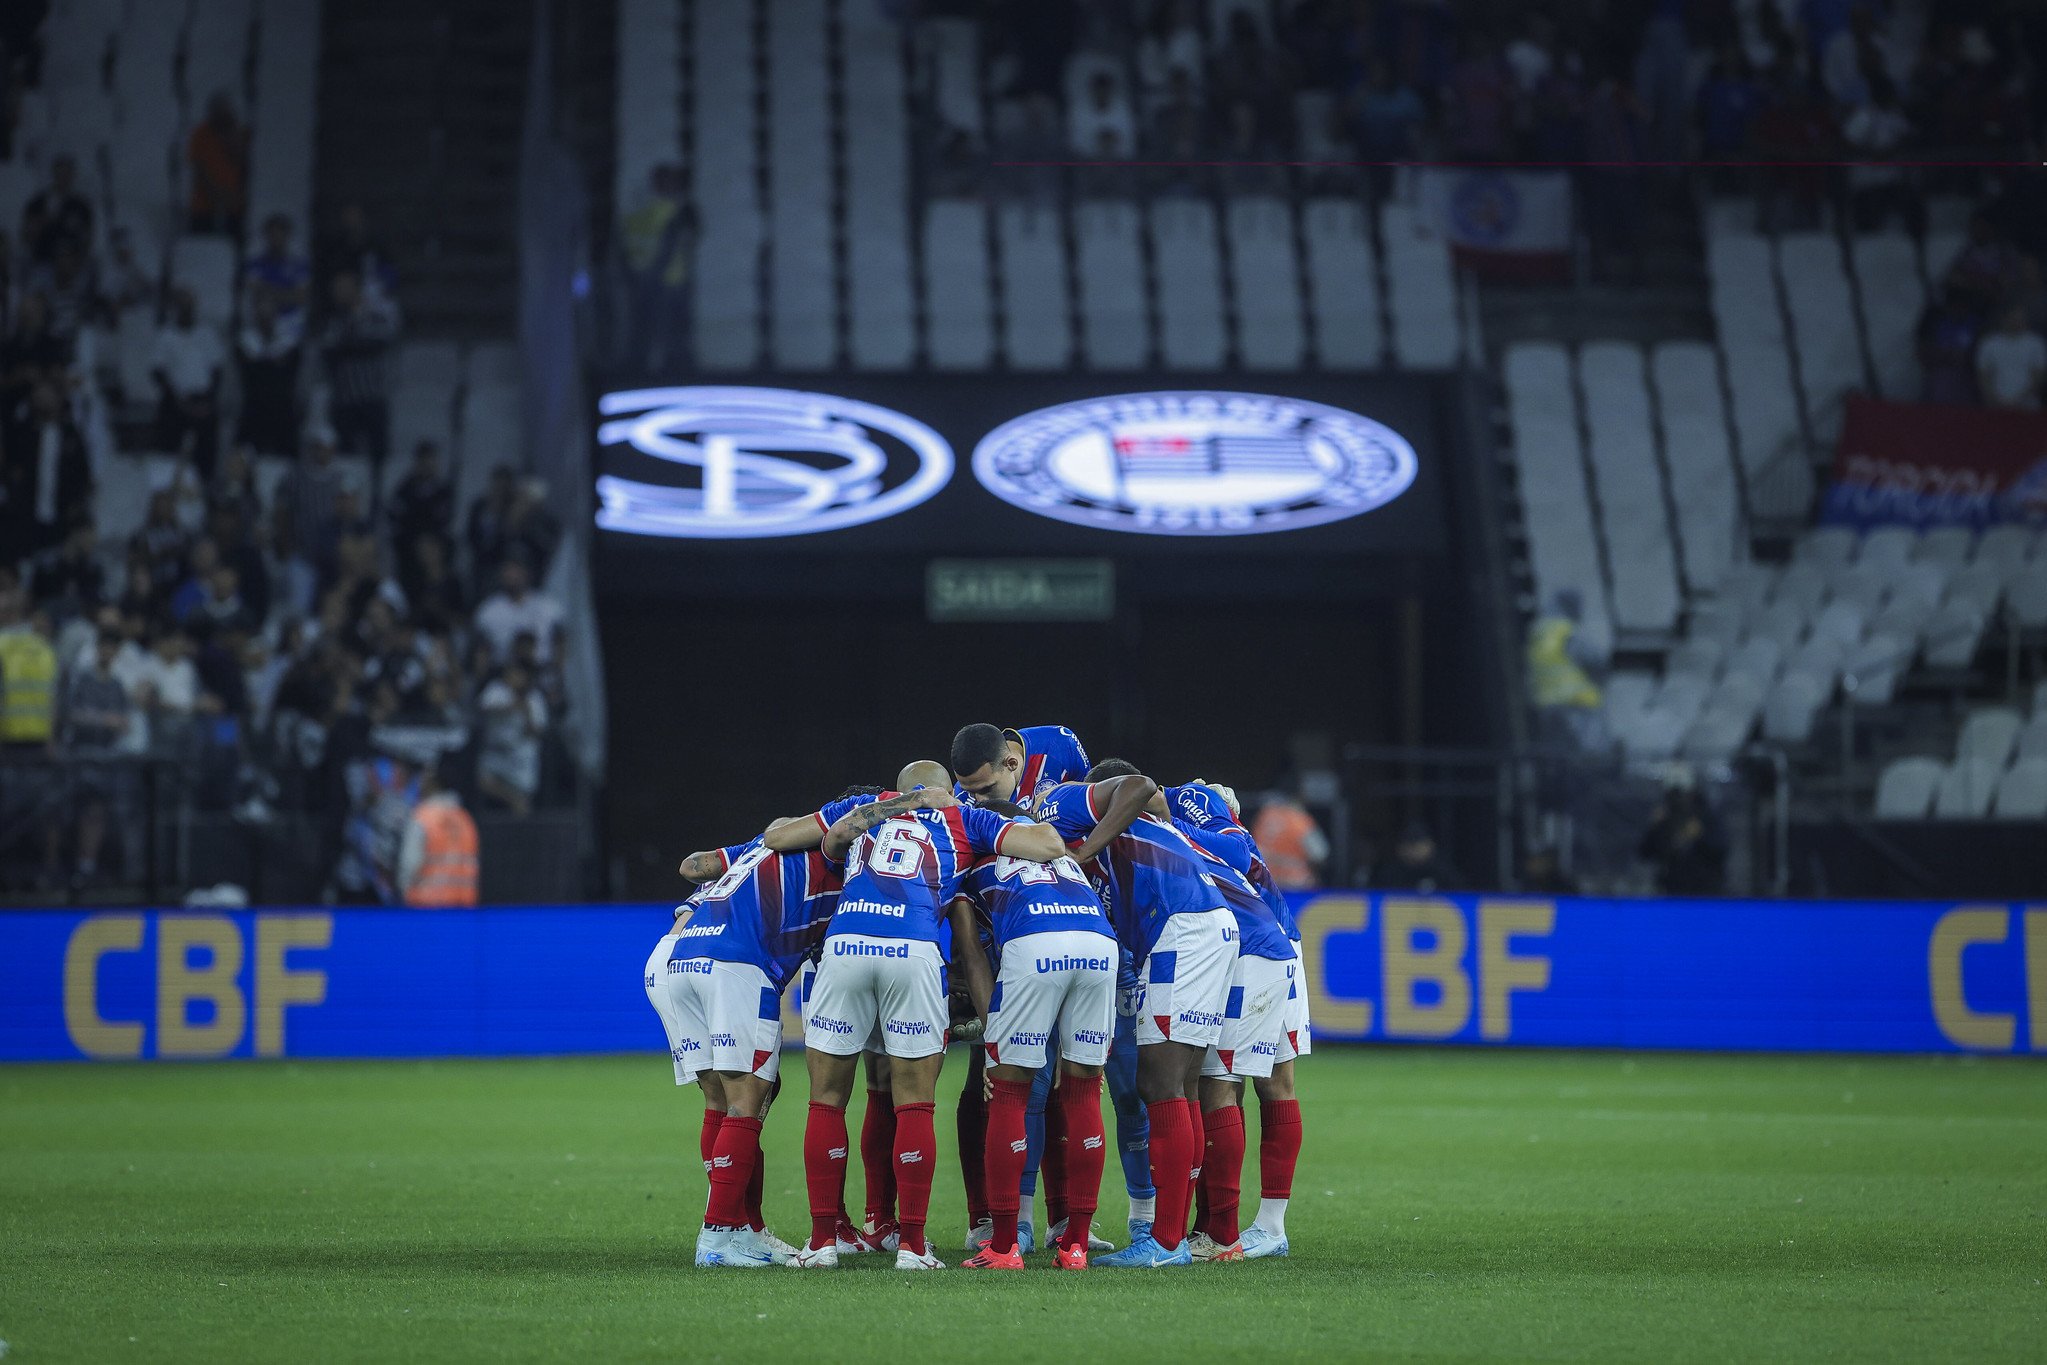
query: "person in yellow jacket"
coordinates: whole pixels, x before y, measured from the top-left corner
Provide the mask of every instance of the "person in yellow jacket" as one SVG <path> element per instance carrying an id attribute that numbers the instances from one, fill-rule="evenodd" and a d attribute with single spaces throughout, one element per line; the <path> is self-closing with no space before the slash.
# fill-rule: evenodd
<path id="1" fill-rule="evenodd" d="M 628 332 L 626 361 L 649 368 L 677 368 L 689 359 L 688 290 L 696 240 L 697 221 L 694 208 L 684 197 L 684 179 L 679 167 L 665 164 L 652 168 L 648 196 L 627 216 L 620 227 L 626 269 Z"/>
<path id="2" fill-rule="evenodd" d="M 429 769 L 421 778 L 421 799 L 414 808 L 403 837 L 399 865 L 399 884 L 405 905 L 424 908 L 451 908 L 478 904 L 479 847 L 476 823 L 436 771 Z"/>
<path id="3" fill-rule="evenodd" d="M 1557 592 L 1550 612 L 1530 623 L 1526 661 L 1529 689 L 1544 739 L 1552 743 L 1573 744 L 1582 749 L 1601 749 L 1607 740 L 1603 714 L 1603 694 L 1592 673 L 1600 665 L 1597 650 L 1581 633 L 1582 599 L 1575 589 Z"/>
<path id="4" fill-rule="evenodd" d="M 48 614 L 38 611 L 26 625 L 20 622 L 19 596 L 17 591 L 6 594 L 7 602 L 0 606 L 0 746 L 47 749 L 54 735 L 58 665 L 52 641 L 53 631 Z"/>

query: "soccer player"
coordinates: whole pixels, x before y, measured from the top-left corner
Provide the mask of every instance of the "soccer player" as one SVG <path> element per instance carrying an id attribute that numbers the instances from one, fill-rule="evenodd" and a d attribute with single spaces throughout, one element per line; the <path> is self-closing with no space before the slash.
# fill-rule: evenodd
<path id="1" fill-rule="evenodd" d="M 706 1097 L 700 1145 L 711 1189 L 695 1253 L 695 1264 L 755 1267 L 791 1261 L 795 1250 L 766 1231 L 760 1216 L 760 1131 L 778 1077 L 781 1039 L 780 996 L 792 973 L 823 937 L 841 885 L 838 871 L 818 852 L 776 855 L 758 838 L 743 844 L 691 854 L 681 865 L 682 875 L 702 884 L 677 910 L 674 926 L 647 962 L 646 986 L 669 1038 L 678 1085 L 698 1081 Z"/>
<path id="2" fill-rule="evenodd" d="M 1008 730 L 985 722 L 963 726 L 953 737 L 950 756 L 956 795 L 967 802 L 986 797 L 1026 805 L 1039 787 L 1083 778 L 1090 764 L 1085 749 L 1072 729 L 1062 726 L 1034 726 Z M 988 1245 L 993 1233 L 982 1161 L 987 1121 L 982 1050 L 976 1047 L 969 1052 L 969 1071 L 956 1108 L 956 1130 L 969 1211 L 968 1250 Z M 1030 1214 L 1041 1155 L 1046 1143 L 1047 1101 L 1054 1077 L 1050 1060 L 1036 1082 L 1027 1116 L 1028 1153 L 1023 1175 L 1023 1211 L 1018 1242 L 1027 1253 L 1035 1242 Z M 1056 1187 L 1048 1176 L 1048 1203 L 1052 1203 Z"/>
<path id="3" fill-rule="evenodd" d="M 1200 1203 L 1189 1253 L 1197 1260 L 1240 1260 L 1248 1254 L 1239 1241 L 1238 1210 L 1245 1145 L 1241 1089 L 1243 1078 L 1269 1082 L 1284 1044 L 1297 971 L 1297 953 L 1282 924 L 1292 918 L 1250 838 L 1218 790 L 1197 782 L 1166 789 L 1159 799 L 1175 823 L 1199 849 L 1215 860 L 1214 877 L 1237 922 L 1239 953 L 1221 1037 L 1206 1055 L 1199 1089 L 1205 1139 L 1199 1179 Z M 1270 898 L 1251 882 L 1254 868 L 1271 890 Z"/>
<path id="4" fill-rule="evenodd" d="M 783 826 L 767 842 L 790 849 L 821 840 L 827 858 L 845 857 L 845 885 L 831 920 L 805 1023 L 811 1098 L 804 1150 L 813 1217 L 812 1238 L 793 1263 L 805 1269 L 837 1265 L 836 1236 L 848 1145 L 844 1111 L 863 1043 L 878 1035 L 888 1052 L 896 1122 L 894 1150 L 899 1202 L 897 1269 L 922 1271 L 945 1268 L 927 1246 L 925 1234 L 935 1152 L 932 1114 L 949 1013 L 938 944 L 950 910 L 955 948 L 974 943 L 969 914 L 953 903 L 962 877 L 977 855 L 1001 855 L 1046 864 L 1066 854 L 1063 840 L 1044 826 L 956 804 L 947 770 L 934 762 L 908 764 L 897 780 L 904 796 L 824 808 L 810 824 Z M 959 956 L 964 969 L 986 968 L 976 951 Z"/>
<path id="5" fill-rule="evenodd" d="M 1087 782 L 1061 784 L 1038 794 L 1033 812 L 1076 843 L 1075 861 L 1097 858 L 1118 939 L 1136 957 L 1143 1002 L 1136 1024 L 1138 1088 L 1146 1105 L 1157 1216 L 1152 1233 L 1095 1262 L 1104 1267 L 1190 1265 L 1193 1259 L 1185 1243 L 1190 1181 L 1199 1156 L 1198 1080 L 1206 1050 L 1219 1041 L 1235 966 L 1236 924 L 1210 872 L 1215 863 L 1167 819 L 1146 811 L 1159 787 L 1122 760 L 1106 760 L 1090 770 Z"/>
<path id="6" fill-rule="evenodd" d="M 1101 1075 L 1113 1029 L 1117 948 L 1114 931 L 1086 875 L 1070 856 L 1043 865 L 1000 856 L 976 864 L 961 882 L 961 898 L 986 918 L 1000 964 L 982 1035 L 991 1095 L 984 1160 L 992 1223 L 992 1242 L 964 1264 L 968 1268 L 1023 1270 L 1019 1241 L 1020 1179 L 1026 1156 L 1026 1116 L 1036 1082 L 1049 1062 L 1058 1062 L 1062 1079 L 1056 1092 L 1067 1140 L 1052 1161 L 1060 1166 L 1068 1219 L 1054 1253 L 1060 1269 L 1084 1270 L 1105 1154 L 1100 1098 Z M 1013 803 L 987 798 L 984 807 L 1011 818 L 1029 818 Z"/>

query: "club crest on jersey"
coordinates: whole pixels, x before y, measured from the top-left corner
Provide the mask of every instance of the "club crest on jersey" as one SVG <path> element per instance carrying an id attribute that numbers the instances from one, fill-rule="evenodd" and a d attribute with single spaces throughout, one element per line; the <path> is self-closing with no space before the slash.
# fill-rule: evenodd
<path id="1" fill-rule="evenodd" d="M 667 466 L 658 482 L 604 474 L 595 481 L 600 504 L 595 523 L 603 529 L 670 538 L 715 539 L 806 535 L 880 520 L 921 504 L 949 482 L 955 463 L 950 445 L 930 427 L 889 409 L 833 395 L 767 387 L 690 386 L 612 392 L 600 398 L 598 438 L 610 462 L 626 468 L 646 456 Z"/>
<path id="2" fill-rule="evenodd" d="M 1158 535 L 1239 535 L 1291 530 L 1343 520 L 1383 506 L 1410 488 L 1419 468 L 1413 447 L 1393 429 L 1356 413 L 1306 400 L 1235 392 L 1166 391 L 1119 395 L 1057 405 L 1008 421 L 978 443 L 971 462 L 975 478 L 996 497 L 1038 515 L 1085 526 Z"/>

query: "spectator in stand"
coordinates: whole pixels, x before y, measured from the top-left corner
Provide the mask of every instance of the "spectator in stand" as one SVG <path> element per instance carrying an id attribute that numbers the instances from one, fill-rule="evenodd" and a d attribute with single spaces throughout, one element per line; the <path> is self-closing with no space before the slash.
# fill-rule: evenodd
<path id="1" fill-rule="evenodd" d="M 423 533 L 414 538 L 410 555 L 400 559 L 400 582 L 415 617 L 424 628 L 437 632 L 451 631 L 469 620 L 467 595 L 450 562 L 449 541 L 442 535 Z"/>
<path id="2" fill-rule="evenodd" d="M 1547 845 L 1539 845 L 1530 849 L 1524 857 L 1518 878 L 1520 891 L 1529 894 L 1553 896 L 1573 896 L 1579 894 L 1579 887 L 1576 881 L 1561 865 L 1556 849 Z"/>
<path id="3" fill-rule="evenodd" d="M 1321 870 L 1329 856 L 1331 846 L 1312 815 L 1292 792 L 1273 792 L 1259 807 L 1252 823 L 1252 833 L 1276 882 L 1285 889 L 1312 890 L 1321 884 Z"/>
<path id="4" fill-rule="evenodd" d="M 510 465 L 501 465 L 494 469 L 487 491 L 472 506 L 466 527 L 472 566 L 479 593 L 492 578 L 501 560 L 514 553 L 521 554 L 536 575 L 544 575 L 560 536 L 561 526 L 544 505 L 544 487 L 536 481 L 520 479 Z"/>
<path id="5" fill-rule="evenodd" d="M 330 390 L 330 415 L 342 449 L 370 457 L 380 479 L 389 435 L 388 352 L 401 327 L 396 304 L 387 298 L 365 292 L 355 271 L 341 270 L 329 282 L 330 313 L 318 342 Z"/>
<path id="6" fill-rule="evenodd" d="M 98 319 L 102 304 L 97 272 L 89 259 L 85 246 L 73 240 L 60 241 L 51 260 L 33 267 L 25 286 L 29 292 L 41 296 L 47 305 L 51 332 L 69 344 L 74 344 L 82 328 Z"/>
<path id="7" fill-rule="evenodd" d="M 89 654 L 71 669 L 64 686 L 61 730 L 64 755 L 71 763 L 72 801 L 76 813 L 73 886 L 86 886 L 98 877 L 100 856 L 106 837 L 109 805 L 125 805 L 127 771 L 106 761 L 122 755 L 124 741 L 134 723 L 131 697 L 113 670 L 122 642 L 113 632 L 99 634 Z M 58 831 L 50 830 L 45 865 L 53 873 L 58 861 Z"/>
<path id="8" fill-rule="evenodd" d="M 508 665 L 497 678 L 485 686 L 478 700 L 482 738 L 478 769 L 478 788 L 494 803 L 522 817 L 530 814 L 539 789 L 542 745 L 548 721 L 546 703 L 533 684 L 530 674 L 518 664 Z"/>
<path id="9" fill-rule="evenodd" d="M 322 579 L 333 571 L 342 527 L 338 507 L 343 485 L 342 474 L 336 466 L 334 436 L 330 428 L 314 426 L 304 434 L 300 459 L 280 482 L 276 494 L 279 514 L 283 517 L 292 556 L 303 558 Z"/>
<path id="10" fill-rule="evenodd" d="M 235 439 L 268 454 L 288 452 L 300 427 L 297 394 L 303 335 L 303 313 L 281 314 L 276 293 L 264 288 L 251 291 L 245 319 L 236 342 L 242 389 L 242 406 Z"/>
<path id="11" fill-rule="evenodd" d="M 90 201 L 77 185 L 77 167 L 73 156 L 61 155 L 51 161 L 51 183 L 28 201 L 23 210 L 21 240 L 26 259 L 33 264 L 53 262 L 62 246 L 69 243 L 89 253 L 93 238 L 94 212 Z"/>
<path id="12" fill-rule="evenodd" d="M 1923 376 L 1921 402 L 1972 405 L 1977 398 L 1974 358 L 1976 345 L 1981 331 L 1975 311 L 1964 297 L 1950 287 L 1925 309 L 1917 330 L 1917 349 Z"/>
<path id="13" fill-rule="evenodd" d="M 1113 73 L 1098 69 L 1089 80 L 1085 99 L 1069 115 L 1069 134 L 1072 151 L 1081 158 L 1100 160 L 1127 159 L 1133 155 L 1137 144 L 1135 117 L 1128 98 Z"/>
<path id="14" fill-rule="evenodd" d="M 1662 800 L 1655 809 L 1637 853 L 1655 868 L 1658 891 L 1669 896 L 1714 896 L 1725 891 L 1726 838 L 1717 815 L 1698 793 L 1695 779 L 1688 770 L 1679 770 L 1668 780 Z"/>
<path id="15" fill-rule="evenodd" d="M 7 510 L 8 555 L 29 557 L 57 545 L 79 519 L 87 517 L 94 485 L 84 440 L 58 384 L 46 378 L 34 383 L 27 403 L 0 425 L 0 484 Z"/>
<path id="16" fill-rule="evenodd" d="M 133 534 L 129 544 L 130 583 L 123 601 L 123 610 L 142 611 L 153 617 L 167 607 L 169 595 L 181 583 L 191 536 L 177 519 L 175 496 L 169 487 L 159 487 L 152 492 L 144 524 Z M 150 579 L 145 589 L 134 582 L 133 571 L 138 564 Z"/>
<path id="17" fill-rule="evenodd" d="M 114 225 L 109 230 L 109 253 L 100 284 L 102 302 L 116 324 L 124 313 L 133 308 L 154 309 L 157 293 L 154 270 L 144 266 L 137 255 L 131 231 L 126 225 Z"/>
<path id="18" fill-rule="evenodd" d="M 556 658 L 563 634 L 565 615 L 560 604 L 550 596 L 532 589 L 529 570 L 523 557 L 510 556 L 499 567 L 499 591 L 485 600 L 477 610 L 475 625 L 478 635 L 489 644 L 498 663 L 510 660 L 514 639 L 523 632 L 535 636 L 538 662 L 544 663 Z"/>
<path id="19" fill-rule="evenodd" d="M 319 245 L 318 252 L 320 278 L 324 287 L 336 274 L 347 272 L 356 274 L 365 293 L 378 295 L 387 300 L 396 299 L 397 273 L 390 253 L 371 232 L 363 206 L 359 201 L 351 201 L 343 207 L 335 230 Z"/>
<path id="20" fill-rule="evenodd" d="M 208 534 L 218 548 L 220 563 L 236 570 L 241 600 L 245 605 L 251 626 L 259 626 L 268 619 L 272 600 L 271 572 L 262 552 L 255 542 L 251 526 L 240 506 L 231 502 L 211 504 L 208 519 Z"/>
<path id="21" fill-rule="evenodd" d="M 1431 832 L 1421 822 L 1411 822 L 1404 829 L 1395 845 L 1392 857 L 1381 861 L 1372 873 L 1372 886 L 1378 890 L 1432 893 L 1469 888 L 1469 884 L 1459 871 L 1442 855 Z"/>
<path id="22" fill-rule="evenodd" d="M 73 382 L 71 367 L 75 352 L 74 344 L 53 331 L 47 301 L 39 294 L 27 293 L 18 300 L 14 312 L 14 327 L 0 351 L 0 413 L 26 399 L 38 385 L 47 384 L 67 393 Z"/>
<path id="23" fill-rule="evenodd" d="M 1353 95 L 1351 103 L 1356 140 L 1364 159 L 1374 162 L 1415 160 L 1419 152 L 1419 134 L 1427 114 L 1420 98 L 1413 88 L 1396 82 L 1392 66 L 1382 57 L 1373 57 L 1362 87 Z"/>
<path id="24" fill-rule="evenodd" d="M 304 311 L 310 298 L 311 268 L 306 259 L 291 250 L 292 220 L 283 213 L 273 213 L 265 219 L 262 230 L 263 248 L 249 256 L 243 268 L 244 298 L 252 305 L 267 299 L 274 305 L 275 314 L 302 332 Z"/>
<path id="25" fill-rule="evenodd" d="M 2047 378 L 2047 344 L 2038 333 L 2029 330 L 2026 305 L 2014 302 L 2005 307 L 1998 329 L 1983 338 L 1977 347 L 1976 370 L 1980 393 L 1985 404 L 1992 407 L 2037 410 L 2042 406 L 2043 378 Z"/>
<path id="26" fill-rule="evenodd" d="M 49 612 L 60 625 L 75 618 L 93 616 L 105 599 L 105 575 L 97 556 L 97 536 L 90 517 L 81 516 L 71 526 L 61 545 L 34 559 L 31 597 L 35 606 Z"/>
<path id="27" fill-rule="evenodd" d="M 182 625 L 188 622 L 207 592 L 210 575 L 220 562 L 218 547 L 210 538 L 203 536 L 193 542 L 186 560 L 186 575 L 169 597 L 170 618 Z"/>
<path id="28" fill-rule="evenodd" d="M 185 155 L 190 175 L 188 222 L 191 232 L 240 234 L 246 209 L 249 133 L 237 115 L 233 102 L 227 91 L 219 91 L 209 99 L 205 120 L 189 135 Z"/>
<path id="29" fill-rule="evenodd" d="M 1826 106 L 1812 95 L 1796 57 L 1787 54 L 1780 57 L 1772 71 L 1765 100 L 1752 127 L 1752 150 L 1760 159 L 1787 163 L 1763 172 L 1761 203 L 1762 228 L 1767 231 L 1810 228 L 1819 222 L 1827 187 L 1826 170 L 1814 164 L 1829 160 L 1836 151 L 1836 131 Z"/>
<path id="30" fill-rule="evenodd" d="M 1947 271 L 1943 283 L 1946 292 L 1981 321 L 2000 311 L 2002 303 L 2018 293 L 2023 283 L 2022 258 L 2000 230 L 1991 214 L 1980 210 L 1971 216 L 1968 242 Z"/>
<path id="31" fill-rule="evenodd" d="M 451 531 L 455 510 L 455 492 L 452 484 L 443 471 L 439 444 L 424 438 L 415 444 L 412 463 L 403 479 L 391 494 L 386 508 L 401 584 L 419 576 L 418 548 L 422 539 L 440 540 L 444 558 L 452 546 Z"/>
<path id="32" fill-rule="evenodd" d="M 220 422 L 219 397 L 225 355 L 221 340 L 212 327 L 199 321 L 193 291 L 181 285 L 173 289 L 170 315 L 158 331 L 151 354 L 151 375 L 159 393 L 155 435 L 157 447 L 190 459 L 203 480 L 212 476 L 218 447 Z"/>
<path id="33" fill-rule="evenodd" d="M 1741 159 L 1749 150 L 1752 127 L 1762 101 L 1762 94 L 1746 55 L 1738 43 L 1726 43 L 1715 58 L 1698 93 L 1699 142 L 1702 154 L 1709 161 Z"/>
<path id="34" fill-rule="evenodd" d="M 1153 6 L 1136 50 L 1136 68 L 1148 104 L 1155 106 L 1169 95 L 1196 89 L 1204 72 L 1205 54 L 1196 0 L 1167 0 Z"/>
<path id="35" fill-rule="evenodd" d="M 478 899 L 479 845 L 476 823 L 462 805 L 458 794 L 447 784 L 437 765 L 422 771 L 418 804 L 414 807 L 404 833 L 399 862 L 398 882 L 405 905 L 424 908 L 444 908 L 476 905 Z"/>
<path id="36" fill-rule="evenodd" d="M 146 695 L 153 752 L 160 758 L 183 759 L 190 756 L 196 716 L 212 708 L 209 699 L 203 699 L 190 636 L 175 626 L 159 626 L 153 634 Z"/>
<path id="37" fill-rule="evenodd" d="M 1924 235 L 1924 203 L 1902 168 L 1893 163 L 1911 135 L 1911 126 L 1893 83 L 1879 75 L 1870 81 L 1870 99 L 1852 110 L 1843 122 L 1842 135 L 1857 159 L 1866 163 L 1849 168 L 1847 184 L 1851 211 L 1857 232 L 1879 231 L 1894 213 L 1913 236 Z"/>
<path id="38" fill-rule="evenodd" d="M 622 243 L 627 277 L 628 350 L 625 361 L 654 370 L 686 367 L 692 352 L 689 333 L 688 292 L 697 231 L 695 207 L 685 201 L 682 168 L 666 163 L 651 169 L 648 197 L 625 218 Z"/>

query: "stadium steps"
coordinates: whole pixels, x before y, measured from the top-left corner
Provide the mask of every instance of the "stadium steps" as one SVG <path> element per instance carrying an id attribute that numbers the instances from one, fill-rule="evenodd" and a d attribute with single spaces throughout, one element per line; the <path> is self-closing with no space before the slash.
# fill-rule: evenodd
<path id="1" fill-rule="evenodd" d="M 533 0 L 456 0 L 449 6 L 425 7 L 402 0 L 352 0 L 323 7 L 315 209 L 318 224 L 330 223 L 351 200 L 363 203 L 373 229 L 397 258 L 408 333 L 487 337 L 506 335 L 515 321 L 517 257 L 514 247 L 519 137 Z"/>

